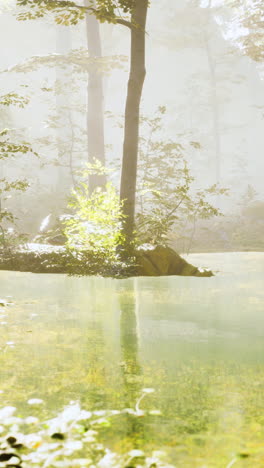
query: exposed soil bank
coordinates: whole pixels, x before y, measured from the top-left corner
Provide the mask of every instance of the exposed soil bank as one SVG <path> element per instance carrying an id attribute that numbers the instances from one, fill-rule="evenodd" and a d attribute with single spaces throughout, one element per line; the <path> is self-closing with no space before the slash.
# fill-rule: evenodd
<path id="1" fill-rule="evenodd" d="M 103 276 L 118 276 L 118 272 L 109 267 L 100 265 L 100 261 L 90 253 L 87 254 L 85 264 L 69 254 L 63 246 L 53 246 L 46 244 L 29 244 L 14 251 L 0 252 L 0 270 L 6 270 L 37 273 L 57 273 L 81 275 L 85 274 L 90 275 L 99 274 Z M 158 246 L 147 246 L 137 250 L 135 258 L 135 266 L 131 267 L 127 276 L 163 276 L 174 275 L 187 276 L 206 277 L 213 276 L 213 272 L 206 270 L 202 270 L 190 264 L 179 255 L 172 249 L 168 247 Z"/>

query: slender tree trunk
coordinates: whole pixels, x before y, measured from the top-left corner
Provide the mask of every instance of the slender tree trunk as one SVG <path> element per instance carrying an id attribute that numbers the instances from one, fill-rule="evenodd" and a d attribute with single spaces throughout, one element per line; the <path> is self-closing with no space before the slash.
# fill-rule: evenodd
<path id="1" fill-rule="evenodd" d="M 103 83 L 102 74 L 97 70 L 96 66 L 91 66 L 88 74 L 87 103 L 87 127 L 88 149 L 88 161 L 92 163 L 94 158 L 98 159 L 105 166 L 105 153 L 104 130 L 104 116 L 103 93 Z M 95 58 L 100 58 L 102 55 L 100 35 L 99 23 L 93 14 L 86 13 L 87 46 L 90 57 Z M 91 193 L 96 187 L 105 185 L 106 181 L 106 177 L 103 175 L 91 175 L 89 178 L 89 189 Z M 91 2 L 89 0 L 85 0 L 85 6 L 91 6 Z"/>
<path id="2" fill-rule="evenodd" d="M 205 45 L 207 57 L 210 76 L 211 90 L 211 101 L 213 121 L 213 132 L 215 147 L 215 182 L 218 183 L 220 182 L 221 174 L 221 143 L 219 127 L 219 109 L 217 93 L 216 65 L 213 56 L 210 44 L 210 40 L 207 31 L 205 31 Z M 209 0 L 208 7 L 208 26 L 210 26 L 211 14 L 210 10 L 211 8 L 211 0 Z"/>
<path id="3" fill-rule="evenodd" d="M 69 103 L 70 95 L 65 92 L 68 87 L 69 81 L 67 77 L 65 77 L 65 71 L 60 66 L 56 66 L 56 112 L 59 125 L 57 132 L 57 152 L 59 163 L 57 167 L 56 184 L 56 190 L 60 195 L 58 199 L 62 198 L 62 205 L 67 205 L 67 199 L 69 192 L 71 183 L 69 171 L 69 163 L 71 156 L 69 148 L 69 141 L 71 137 L 71 129 L 69 125 L 69 113 L 70 115 Z M 70 28 L 67 26 L 56 25 L 56 52 L 61 55 L 69 53 L 72 47 L 71 32 Z M 57 206 L 59 212 L 64 206 Z"/>
<path id="4" fill-rule="evenodd" d="M 216 183 L 220 183 L 221 173 L 221 144 L 219 128 L 219 110 L 217 94 L 216 76 L 215 69 L 215 64 L 211 52 L 210 46 L 208 42 L 206 42 L 206 49 L 210 75 L 211 89 L 212 114 L 213 116 L 213 131 L 215 147 L 215 179 Z"/>
<path id="5" fill-rule="evenodd" d="M 120 198 L 123 203 L 123 213 L 125 217 L 123 224 L 123 231 L 126 241 L 128 247 L 133 239 L 135 209 L 136 181 L 137 177 L 138 142 L 139 138 L 139 127 L 140 105 L 144 81 L 146 73 L 145 66 L 145 40 L 146 30 L 145 32 L 148 4 L 148 0 L 135 0 L 135 2 L 131 17 L 132 26 L 131 31 L 131 54 L 130 67 L 125 114 L 125 124 L 123 154 L 120 194 Z"/>
<path id="6" fill-rule="evenodd" d="M 121 285 L 120 289 L 118 289 L 119 295 L 118 293 L 120 312 L 120 346 L 122 366 L 123 381 L 126 399 L 125 403 L 128 408 L 135 406 L 140 394 L 141 387 L 139 378 L 142 374 L 142 370 L 140 365 L 139 350 L 139 339 L 138 306 L 139 308 L 137 285 L 137 279 L 135 278 L 127 285 Z M 128 427 L 128 432 L 136 428 L 143 430 L 144 428 L 144 422 L 142 425 L 142 418 L 135 418 L 139 423 L 139 424 L 133 419 Z M 129 292 L 129 299 L 128 296 L 128 290 Z"/>

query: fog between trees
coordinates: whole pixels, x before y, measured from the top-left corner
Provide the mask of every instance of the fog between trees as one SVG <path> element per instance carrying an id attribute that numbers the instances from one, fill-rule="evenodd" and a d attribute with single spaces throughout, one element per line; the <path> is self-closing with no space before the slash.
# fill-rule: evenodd
<path id="1" fill-rule="evenodd" d="M 215 183 L 230 189 L 230 197 L 216 197 L 214 203 L 228 215 L 241 213 L 241 204 L 263 199 L 263 81 L 264 75 L 260 49 L 252 36 L 252 23 L 242 20 L 251 6 L 253 11 L 258 5 L 243 4 L 244 11 L 226 2 L 161 2 L 153 1 L 149 7 L 146 40 L 146 77 L 141 108 L 142 115 L 153 117 L 159 106 L 167 107 L 162 123 L 161 138 L 174 140 L 185 146 L 184 155 L 190 166 L 196 187 L 203 189 Z M 1 161 L 1 177 L 28 180 L 30 186 L 24 194 L 13 194 L 6 204 L 14 213 L 22 230 L 33 234 L 37 233 L 41 220 L 50 213 L 57 215 L 65 211 L 70 190 L 74 185 L 75 171 L 81 168 L 88 159 L 88 149 L 92 139 L 87 137 L 87 117 L 90 124 L 90 131 L 99 133 L 97 116 L 93 119 L 87 106 L 87 93 L 90 92 L 90 100 L 102 104 L 101 94 L 103 94 L 105 154 L 106 165 L 116 163 L 111 179 L 119 186 L 123 138 L 123 128 L 119 125 L 124 114 L 129 64 L 130 33 L 122 25 L 100 24 L 102 57 L 92 63 L 85 59 L 88 38 L 85 20 L 70 26 L 56 25 L 51 14 L 39 20 L 20 22 L 16 19 L 15 2 L 2 2 L 0 21 L 3 48 L 1 70 L 1 96 L 13 92 L 30 98 L 30 103 L 23 109 L 1 106 L 1 128 L 12 128 L 12 134 L 18 140 L 29 142 L 40 157 L 28 155 L 11 160 Z M 91 83 L 94 76 L 102 81 L 103 93 Z M 241 41 L 241 35 L 251 37 L 251 48 Z M 90 57 L 100 56 L 100 43 Z M 251 201 L 246 198 L 251 189 Z M 91 130 L 91 122 L 96 125 Z"/>

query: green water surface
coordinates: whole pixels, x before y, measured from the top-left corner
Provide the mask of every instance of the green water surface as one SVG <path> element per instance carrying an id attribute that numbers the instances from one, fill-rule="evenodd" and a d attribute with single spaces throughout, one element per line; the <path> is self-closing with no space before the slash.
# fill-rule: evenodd
<path id="1" fill-rule="evenodd" d="M 171 462 L 180 467 L 264 467 L 264 300 L 263 275 L 264 253 L 226 253 L 222 254 L 195 254 L 188 257 L 190 263 L 218 270 L 217 276 L 210 278 L 176 277 L 140 278 L 121 280 L 9 272 L 0 271 L 0 297 L 14 303 L 0 309 L 0 398 L 2 406 L 15 405 L 23 416 L 29 412 L 27 401 L 31 398 L 44 399 L 44 404 L 30 411 L 49 417 L 69 402 L 78 400 L 85 409 L 111 409 L 134 408 L 143 387 L 156 390 L 141 401 L 141 410 L 158 410 L 162 413 L 144 416 L 135 421 L 124 417 L 105 431 L 105 440 L 116 450 L 123 451 L 132 448 L 165 450 Z"/>

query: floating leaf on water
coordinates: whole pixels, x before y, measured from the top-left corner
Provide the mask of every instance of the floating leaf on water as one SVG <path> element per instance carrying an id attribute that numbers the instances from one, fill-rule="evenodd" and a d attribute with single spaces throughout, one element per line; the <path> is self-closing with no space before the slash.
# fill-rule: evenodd
<path id="1" fill-rule="evenodd" d="M 0 420 L 2 420 L 4 424 L 5 422 L 5 420 L 13 415 L 16 410 L 16 408 L 11 406 L 7 406 L 1 409 L 0 410 Z"/>
<path id="2" fill-rule="evenodd" d="M 55 420 L 60 421 L 64 423 L 68 423 L 74 421 L 79 421 L 89 419 L 91 418 L 92 414 L 91 412 L 85 410 L 81 410 L 79 403 L 72 402 L 69 406 L 68 406 L 61 412 Z"/>
<path id="3" fill-rule="evenodd" d="M 32 399 L 30 399 L 26 402 L 30 405 L 38 405 L 43 403 L 43 400 L 42 399 L 34 398 Z"/>
<path id="4" fill-rule="evenodd" d="M 121 466 L 117 463 L 117 459 L 116 454 L 112 453 L 109 449 L 106 449 L 106 453 L 103 458 L 99 461 L 98 466 L 100 468 L 107 468 L 115 466 Z"/>
<path id="5" fill-rule="evenodd" d="M 19 429 L 19 425 L 21 424 L 21 418 L 13 416 L 6 418 L 2 423 L 6 426 L 13 426 L 11 427 L 10 428 L 10 432 L 16 433 Z"/>
<path id="6" fill-rule="evenodd" d="M 0 453 L 0 462 L 3 462 L 11 460 L 13 458 L 20 460 L 20 458 L 17 454 L 13 453 L 9 452 L 11 453 L 6 452 L 4 453 Z"/>
<path id="7" fill-rule="evenodd" d="M 145 454 L 142 450 L 134 449 L 132 450 L 127 454 L 132 458 L 145 458 Z"/>
<path id="8" fill-rule="evenodd" d="M 64 446 L 65 449 L 71 452 L 75 451 L 80 450 L 83 448 L 83 444 L 82 441 L 74 440 L 76 441 L 70 441 L 65 443 Z"/>
<path id="9" fill-rule="evenodd" d="M 250 454 L 249 453 L 241 452 L 242 453 L 238 453 L 238 457 L 244 459 L 242 458 L 246 458 L 250 457 Z"/>
<path id="10" fill-rule="evenodd" d="M 22 443 L 17 443 L 12 446 L 12 447 L 18 450 L 22 449 L 24 446 Z"/>
<path id="11" fill-rule="evenodd" d="M 61 433 L 53 433 L 51 436 L 51 438 L 59 440 L 63 440 L 65 439 L 65 435 Z"/>
<path id="12" fill-rule="evenodd" d="M 10 437 L 6 437 L 8 438 L 6 439 L 9 445 L 13 446 L 17 441 L 18 440 L 14 437 L 12 436 L 8 436 Z"/>

